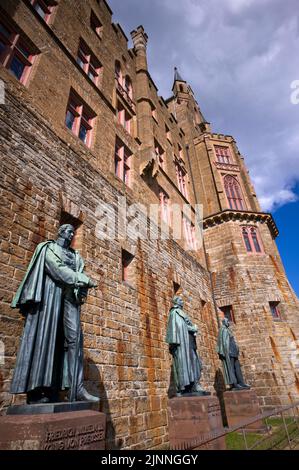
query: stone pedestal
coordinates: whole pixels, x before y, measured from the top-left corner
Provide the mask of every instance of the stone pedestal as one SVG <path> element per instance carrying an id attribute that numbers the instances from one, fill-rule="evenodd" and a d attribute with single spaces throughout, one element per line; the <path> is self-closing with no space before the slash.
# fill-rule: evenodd
<path id="1" fill-rule="evenodd" d="M 228 391 L 223 394 L 226 416 L 227 416 L 228 426 L 231 427 L 237 425 L 242 421 L 247 420 L 261 414 L 261 412 L 258 400 L 256 393 L 252 390 L 239 390 L 237 391 Z M 250 425 L 244 430 L 249 431 L 255 431 L 264 432 L 266 428 L 265 424 L 260 420 Z"/>
<path id="2" fill-rule="evenodd" d="M 224 437 L 216 439 L 205 445 L 201 445 L 201 440 L 205 435 L 212 434 L 213 431 L 223 430 L 223 427 L 219 402 L 217 398 L 212 396 L 204 396 L 200 397 L 183 397 L 173 398 L 169 400 L 168 409 L 169 433 L 170 449 L 180 450 L 195 449 L 202 449 L 225 450 L 225 442 Z"/>
<path id="3" fill-rule="evenodd" d="M 104 413 L 90 410 L 78 411 L 30 415 L 8 415 L 0 417 L 0 450 L 101 450 L 105 449 L 106 417 Z"/>

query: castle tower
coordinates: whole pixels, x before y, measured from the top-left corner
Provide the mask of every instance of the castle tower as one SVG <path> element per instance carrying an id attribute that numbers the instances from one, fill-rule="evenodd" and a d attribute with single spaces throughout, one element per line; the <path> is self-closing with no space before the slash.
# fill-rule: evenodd
<path id="1" fill-rule="evenodd" d="M 216 133 L 212 133 L 202 114 L 191 89 L 176 70 L 173 88 L 173 96 L 168 101 L 186 135 L 192 176 L 195 182 L 196 198 L 203 204 L 204 222 L 204 239 L 208 269 L 212 274 L 214 295 L 218 306 L 232 322 L 241 348 L 246 377 L 258 393 L 263 408 L 271 407 L 295 401 L 299 390 L 298 361 L 298 341 L 299 331 L 298 310 L 299 304 L 286 276 L 275 241 L 278 231 L 272 215 L 262 211 L 243 158 L 233 137 Z"/>

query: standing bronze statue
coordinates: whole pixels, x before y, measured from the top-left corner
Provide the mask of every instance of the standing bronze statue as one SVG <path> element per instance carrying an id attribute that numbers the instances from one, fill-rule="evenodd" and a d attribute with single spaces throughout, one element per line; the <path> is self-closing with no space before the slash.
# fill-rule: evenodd
<path id="1" fill-rule="evenodd" d="M 220 327 L 218 335 L 217 348 L 217 352 L 221 360 L 223 365 L 224 375 L 225 384 L 230 386 L 230 390 L 239 390 L 248 389 L 251 387 L 245 383 L 243 377 L 239 360 L 239 349 L 238 345 L 235 340 L 233 333 L 230 328 L 230 323 L 227 318 L 223 318 L 221 327 Z"/>
<path id="2" fill-rule="evenodd" d="M 87 400 L 97 402 L 98 398 L 88 393 L 83 385 L 83 338 L 80 320 L 80 309 L 86 298 L 88 289 L 98 285 L 83 273 L 84 263 L 79 253 L 70 247 L 75 233 L 73 225 L 66 224 L 59 228 L 57 240 L 40 243 L 37 247 L 32 258 L 24 278 L 12 302 L 12 308 L 19 308 L 26 319 L 11 386 L 11 394 L 27 393 L 27 403 L 45 403 L 51 401 L 57 401 L 59 391 L 68 389 L 68 400 L 73 401 Z"/>
<path id="3" fill-rule="evenodd" d="M 202 368 L 202 363 L 197 353 L 196 336 L 198 329 L 183 310 L 183 299 L 176 295 L 173 299 L 173 307 L 170 309 L 166 337 L 166 341 L 169 345 L 169 350 L 173 359 L 173 369 L 174 381 L 176 386 L 177 396 L 182 396 L 187 394 L 204 395 L 209 395 L 210 393 L 203 390 L 199 384 Z"/>

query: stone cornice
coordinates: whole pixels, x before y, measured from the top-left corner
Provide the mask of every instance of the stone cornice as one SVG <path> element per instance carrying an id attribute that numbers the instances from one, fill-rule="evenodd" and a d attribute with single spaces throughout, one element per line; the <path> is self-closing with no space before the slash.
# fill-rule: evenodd
<path id="1" fill-rule="evenodd" d="M 267 213 L 247 211 L 240 211 L 228 209 L 220 212 L 209 216 L 203 219 L 203 228 L 205 229 L 230 221 L 238 221 L 248 223 L 262 222 L 267 224 L 272 235 L 275 239 L 278 236 L 279 232 L 275 222 L 271 214 Z"/>

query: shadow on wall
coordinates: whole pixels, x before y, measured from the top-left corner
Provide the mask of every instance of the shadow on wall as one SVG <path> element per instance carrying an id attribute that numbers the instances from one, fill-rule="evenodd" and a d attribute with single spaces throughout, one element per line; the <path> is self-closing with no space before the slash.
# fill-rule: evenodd
<path id="1" fill-rule="evenodd" d="M 174 398 L 176 395 L 176 388 L 174 378 L 173 366 L 171 366 L 171 370 L 169 382 L 169 385 L 167 393 L 168 394 L 168 398 Z"/>
<path id="2" fill-rule="evenodd" d="M 123 442 L 122 439 L 117 439 L 114 426 L 112 422 L 111 414 L 109 404 L 109 400 L 102 380 L 97 366 L 90 358 L 86 357 L 84 360 L 84 374 L 87 378 L 84 383 L 88 392 L 96 396 L 100 396 L 100 402 L 99 411 L 100 411 L 106 414 L 106 450 L 121 450 Z"/>
<path id="3" fill-rule="evenodd" d="M 224 401 L 223 393 L 226 391 L 226 387 L 222 371 L 220 368 L 218 368 L 215 375 L 214 384 L 214 388 L 219 401 L 221 412 L 223 424 L 226 428 L 228 425 L 227 417 L 226 415 Z"/>

